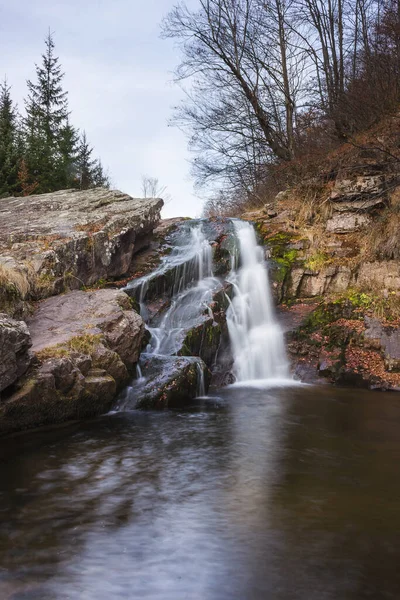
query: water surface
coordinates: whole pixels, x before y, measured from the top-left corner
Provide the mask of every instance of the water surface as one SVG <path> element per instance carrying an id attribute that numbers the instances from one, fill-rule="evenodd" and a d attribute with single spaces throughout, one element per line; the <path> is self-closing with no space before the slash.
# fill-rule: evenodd
<path id="1" fill-rule="evenodd" d="M 136 599 L 167 600 L 301 600 L 400 599 L 400 395 L 305 387 L 279 389 L 232 388 L 219 391 L 216 398 L 197 402 L 182 412 L 114 414 L 80 425 L 17 436 L 0 443 L 0 598 L 4 600 L 103 600 Z"/>

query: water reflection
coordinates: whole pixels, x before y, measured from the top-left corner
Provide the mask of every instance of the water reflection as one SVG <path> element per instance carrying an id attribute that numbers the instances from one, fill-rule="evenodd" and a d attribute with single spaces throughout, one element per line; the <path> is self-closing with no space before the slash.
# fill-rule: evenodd
<path id="1" fill-rule="evenodd" d="M 83 425 L 27 436 L 20 436 L 2 443 L 0 514 L 0 597 L 6 599 L 134 599 L 176 600 L 183 598 L 198 600 L 321 599 L 400 598 L 400 584 L 397 561 L 400 544 L 400 438 L 400 401 L 398 396 L 362 392 L 361 397 L 351 392 L 304 387 L 278 390 L 226 389 L 219 393 L 219 398 L 201 401 L 185 412 L 116 414 Z"/>

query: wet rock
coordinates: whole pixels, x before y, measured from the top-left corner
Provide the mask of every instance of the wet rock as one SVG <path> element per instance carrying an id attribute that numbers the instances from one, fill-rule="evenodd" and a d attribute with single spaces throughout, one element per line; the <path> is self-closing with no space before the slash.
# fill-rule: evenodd
<path id="1" fill-rule="evenodd" d="M 7 315 L 0 313 L 0 393 L 13 383 L 26 372 L 31 362 L 31 357 L 30 348 L 32 345 L 31 336 L 25 323 L 21 321 L 17 321 L 8 317 Z"/>
<path id="2" fill-rule="evenodd" d="M 186 335 L 183 341 L 181 350 L 177 354 L 184 356 L 197 356 L 201 358 L 209 368 L 212 366 L 215 360 L 221 341 L 222 330 L 220 325 L 213 320 L 213 318 L 204 316 L 199 324 L 191 329 Z"/>
<path id="3" fill-rule="evenodd" d="M 91 369 L 85 378 L 71 361 L 65 358 L 58 358 L 45 361 L 41 368 L 21 383 L 21 387 L 10 397 L 0 404 L 0 435 L 50 424 L 54 424 L 96 416 L 109 410 L 116 393 L 117 388 L 115 380 L 104 371 L 99 372 Z"/>
<path id="4" fill-rule="evenodd" d="M 199 358 L 187 357 L 173 357 L 149 355 L 143 354 L 140 363 L 143 375 L 146 379 L 145 383 L 138 382 L 131 389 L 127 398 L 121 400 L 117 406 L 121 409 L 127 408 L 158 409 L 173 408 L 183 406 L 198 395 L 207 391 L 211 375 L 204 363 Z M 204 377 L 204 391 L 201 390 L 202 377 Z"/>

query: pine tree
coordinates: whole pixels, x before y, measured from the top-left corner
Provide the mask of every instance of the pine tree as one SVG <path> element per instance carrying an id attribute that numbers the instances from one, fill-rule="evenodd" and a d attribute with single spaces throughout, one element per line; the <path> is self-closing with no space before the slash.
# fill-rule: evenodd
<path id="1" fill-rule="evenodd" d="M 79 147 L 78 149 L 79 135 L 77 130 L 67 122 L 67 124 L 60 130 L 59 141 L 59 149 L 57 161 L 55 168 L 56 169 L 55 178 L 56 189 L 66 189 L 80 186 L 79 185 L 78 170 L 77 164 Z"/>
<path id="2" fill-rule="evenodd" d="M 105 171 L 100 159 L 96 159 L 94 166 L 92 170 L 92 183 L 93 187 L 103 187 L 109 189 L 111 184 L 110 185 L 110 180 L 108 175 Z"/>
<path id="3" fill-rule="evenodd" d="M 78 173 L 79 189 L 83 190 L 88 189 L 93 186 L 93 170 L 95 166 L 95 161 L 91 157 L 93 152 L 93 148 L 89 144 L 87 140 L 86 132 L 84 131 L 82 133 L 78 150 L 78 160 L 77 158 Z"/>
<path id="4" fill-rule="evenodd" d="M 54 42 L 50 31 L 45 41 L 46 50 L 42 56 L 42 65 L 36 65 L 37 82 L 27 81 L 29 93 L 26 103 L 25 131 L 26 135 L 26 159 L 28 171 L 38 180 L 38 193 L 51 191 L 58 189 L 57 174 L 56 166 L 59 162 L 62 153 L 60 146 L 65 139 L 66 127 L 68 127 L 68 109 L 67 92 L 63 92 L 62 83 L 64 74 L 59 63 L 59 58 L 54 55 Z"/>
<path id="5" fill-rule="evenodd" d="M 18 175 L 18 166 L 21 150 L 20 143 L 20 138 L 18 134 L 18 118 L 17 111 L 12 101 L 9 87 L 6 78 L 0 86 L 0 198 L 11 195 L 15 191 Z"/>

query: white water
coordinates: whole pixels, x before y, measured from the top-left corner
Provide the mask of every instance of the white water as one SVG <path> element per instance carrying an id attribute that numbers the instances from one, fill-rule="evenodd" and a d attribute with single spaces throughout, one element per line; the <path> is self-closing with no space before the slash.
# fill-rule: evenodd
<path id="1" fill-rule="evenodd" d="M 235 226 L 236 234 L 239 240 L 241 264 L 240 268 L 231 274 L 231 280 L 234 286 L 234 296 L 230 307 L 227 312 L 227 320 L 234 361 L 234 373 L 237 382 L 261 381 L 265 384 L 270 381 L 287 381 L 289 377 L 288 363 L 285 352 L 283 333 L 275 318 L 267 270 L 264 260 L 263 249 L 257 245 L 256 237 L 253 227 L 246 222 L 236 221 Z"/>
<path id="2" fill-rule="evenodd" d="M 180 253 L 176 259 L 180 267 L 175 272 L 174 289 L 178 290 L 173 296 L 171 305 L 159 322 L 147 328 L 151 334 L 151 339 L 147 352 L 160 355 L 174 355 L 180 348 L 185 332 L 196 325 L 201 314 L 208 310 L 208 306 L 212 301 L 213 294 L 221 285 L 219 280 L 213 277 L 212 247 L 204 234 L 201 224 L 189 230 L 189 242 L 180 249 Z"/>

